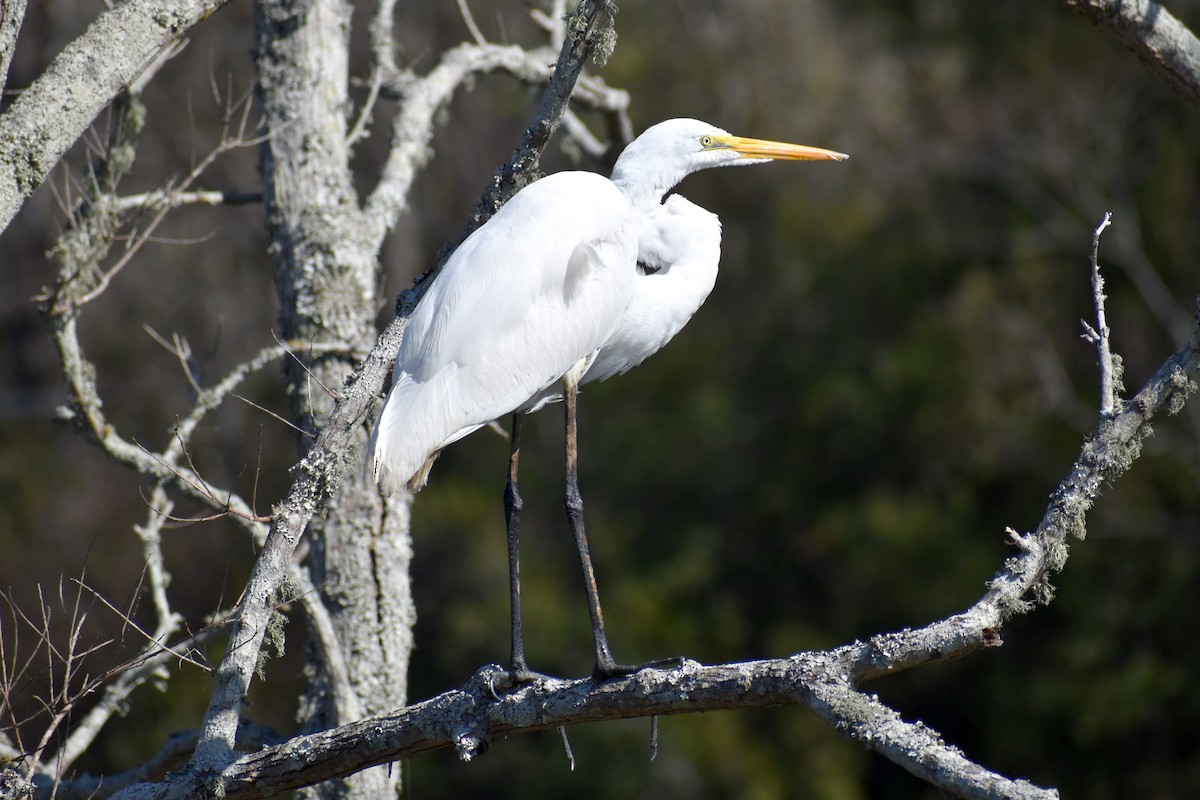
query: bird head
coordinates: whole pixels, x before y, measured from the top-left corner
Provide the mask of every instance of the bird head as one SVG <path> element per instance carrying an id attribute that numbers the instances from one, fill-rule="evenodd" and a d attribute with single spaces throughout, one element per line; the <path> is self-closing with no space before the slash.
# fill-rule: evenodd
<path id="1" fill-rule="evenodd" d="M 660 202 L 663 195 L 689 174 L 707 168 L 761 163 L 773 160 L 846 160 L 846 154 L 815 147 L 738 136 L 699 120 L 680 118 L 665 121 L 650 127 L 625 148 L 614 167 L 612 179 L 628 196 Z"/>

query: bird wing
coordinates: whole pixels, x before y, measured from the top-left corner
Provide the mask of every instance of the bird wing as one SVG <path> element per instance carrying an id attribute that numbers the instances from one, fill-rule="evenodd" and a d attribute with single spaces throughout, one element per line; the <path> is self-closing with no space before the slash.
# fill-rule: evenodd
<path id="1" fill-rule="evenodd" d="M 373 470 L 388 489 L 410 479 L 434 452 L 483 425 L 519 407 L 563 376 L 572 366 L 594 353 L 612 332 L 630 296 L 637 255 L 637 234 L 632 210 L 622 194 L 606 179 L 590 173 L 558 173 L 527 186 L 459 247 L 432 284 L 409 320 L 396 364 L 395 379 L 372 438 Z"/>
<path id="2" fill-rule="evenodd" d="M 718 216 L 677 195 L 671 195 L 659 210 L 640 219 L 639 263 L 647 263 L 655 269 L 652 273 L 639 273 L 634 278 L 632 295 L 617 325 L 583 378 L 584 384 L 627 372 L 664 347 L 683 328 L 704 302 L 714 287 L 720 259 L 721 226 Z"/>

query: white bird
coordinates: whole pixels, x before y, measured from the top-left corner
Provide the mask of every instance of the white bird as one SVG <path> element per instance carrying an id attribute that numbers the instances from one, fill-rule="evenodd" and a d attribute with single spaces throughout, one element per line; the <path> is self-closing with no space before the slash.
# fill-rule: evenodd
<path id="1" fill-rule="evenodd" d="M 524 188 L 460 246 L 433 281 L 408 322 L 394 371 L 394 380 L 371 439 L 368 464 L 385 491 L 421 488 L 440 449 L 509 412 L 533 410 L 561 397 L 566 400 L 566 507 L 584 571 L 596 653 L 594 676 L 605 677 L 631 670 L 616 664 L 609 650 L 585 533 L 576 470 L 576 399 L 579 383 L 623 373 L 662 348 L 695 313 L 713 288 L 719 259 L 720 225 L 717 217 L 669 191 L 687 175 L 705 168 L 787 160 L 844 160 L 844 154 L 812 147 L 739 137 L 696 119 L 675 119 L 650 127 L 624 150 L 609 180 L 585 171 L 553 174 Z M 521 417 L 515 416 L 506 500 L 512 604 L 513 674 L 520 680 L 528 677 L 520 625 L 516 530 L 521 504 L 515 484 Z"/>

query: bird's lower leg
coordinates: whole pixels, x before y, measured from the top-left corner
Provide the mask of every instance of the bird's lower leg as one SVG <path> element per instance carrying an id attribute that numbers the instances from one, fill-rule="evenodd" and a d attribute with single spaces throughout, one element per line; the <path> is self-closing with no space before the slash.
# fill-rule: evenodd
<path id="1" fill-rule="evenodd" d="M 528 669 L 524 648 L 521 613 L 519 551 L 519 528 L 523 502 L 517 484 L 522 417 L 520 411 L 513 414 L 511 431 L 509 464 L 504 496 L 504 503 L 509 565 L 511 626 L 511 671 L 515 682 L 525 682 L 540 676 Z"/>
<path id="2" fill-rule="evenodd" d="M 577 386 L 568 383 L 565 393 L 566 419 L 566 481 L 564 501 L 569 523 L 578 549 L 587 595 L 595 648 L 595 663 L 593 673 L 596 678 L 629 673 L 636 668 L 616 664 L 607 641 L 594 570 L 591 560 L 584 521 L 582 497 L 578 485 L 577 460 Z"/>

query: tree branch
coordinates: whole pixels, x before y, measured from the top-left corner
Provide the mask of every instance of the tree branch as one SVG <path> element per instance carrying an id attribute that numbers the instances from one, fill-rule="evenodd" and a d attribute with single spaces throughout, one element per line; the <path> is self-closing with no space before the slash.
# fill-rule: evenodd
<path id="1" fill-rule="evenodd" d="M 470 76 L 504 69 L 527 83 L 544 83 L 548 74 L 545 50 L 527 51 L 515 46 L 463 44 L 444 52 L 437 65 L 425 75 L 418 78 L 407 72 L 385 76 L 385 86 L 390 94 L 401 99 L 401 108 L 393 120 L 391 146 L 379 180 L 365 204 L 364 210 L 374 238 L 381 241 L 406 206 L 409 189 L 418 172 L 429 159 L 436 115 Z"/>
<path id="2" fill-rule="evenodd" d="M 373 236 L 380 241 L 405 208 L 408 191 L 418 171 L 428 160 L 436 115 L 472 75 L 502 70 L 529 84 L 544 84 L 553 73 L 546 65 L 550 54 L 546 49 L 526 50 L 520 47 L 489 44 L 462 44 L 444 53 L 437 66 L 419 78 L 407 73 L 394 73 L 384 79 L 388 92 L 401 100 L 401 109 L 393 121 L 392 144 L 378 182 L 367 201 L 364 210 Z M 609 87 L 597 79 L 581 77 L 572 89 L 574 99 L 588 107 L 623 117 L 630 100 L 627 92 Z M 518 157 L 515 152 L 509 163 Z"/>
<path id="3" fill-rule="evenodd" d="M 919 629 L 877 636 L 825 652 L 800 653 L 791 658 L 704 667 L 689 661 L 681 670 L 644 670 L 633 676 L 597 684 L 589 680 L 541 682 L 502 695 L 507 673 L 498 667 L 485 667 L 464 687 L 410 707 L 283 743 L 237 760 L 222 774 L 221 787 L 228 798 L 261 797 L 440 748 L 455 747 L 462 758 L 474 758 L 499 736 L 600 720 L 780 704 L 808 706 L 840 732 L 954 795 L 973 798 L 1052 798 L 1057 793 L 997 775 L 972 762 L 922 723 L 907 723 L 894 711 L 856 689 L 861 681 L 1000 645 L 999 629 L 1011 615 L 1052 599 L 1048 578 L 1065 564 L 1069 536 L 1083 537 L 1085 516 L 1104 482 L 1118 478 L 1137 457 L 1153 416 L 1162 410 L 1175 414 L 1194 391 L 1200 367 L 1200 323 L 1187 343 L 1166 361 L 1141 390 L 1113 416 L 1102 420 L 1083 448 L 1073 468 L 1057 488 L 1037 529 L 1026 536 L 1010 530 L 1009 539 L 1020 551 L 990 583 L 987 593 L 969 610 Z M 126 797 L 182 798 L 202 785 L 195 777 L 133 790 Z M 386 360 L 396 342 L 385 337 L 386 345 L 372 355 Z M 357 386 L 375 373 L 368 367 Z"/>
<path id="4" fill-rule="evenodd" d="M 13 54 L 15 50 L 15 43 L 26 12 L 26 0 L 8 0 L 0 6 L 0 106 L 4 105 L 2 99 Z"/>
<path id="5" fill-rule="evenodd" d="M 552 77 L 542 97 L 541 109 L 524 133 L 518 146 L 494 176 L 478 202 L 472 221 L 461 236 L 459 242 L 489 219 L 508 198 L 535 177 L 540 164 L 541 155 L 560 122 L 585 64 L 595 48 L 605 19 L 615 14 L 615 6 L 610 7 L 607 0 L 582 0 L 574 18 L 574 34 L 565 39 Z"/>
<path id="6" fill-rule="evenodd" d="M 1110 330 L 1106 324 L 1104 283 L 1099 264 L 1099 246 L 1101 234 L 1111 221 L 1111 213 L 1106 213 L 1103 220 L 1094 232 L 1090 262 L 1093 303 L 1096 314 L 1096 328 L 1092 327 L 1088 322 L 1081 320 L 1085 332 L 1083 338 L 1096 347 L 1100 374 L 1100 412 L 1102 417 L 1107 417 L 1113 413 L 1117 400 L 1117 377 L 1110 345 Z"/>
<path id="7" fill-rule="evenodd" d="M 389 369 L 396 356 L 405 320 L 396 319 L 387 327 L 376 346 L 347 383 L 336 409 L 309 452 L 295 468 L 295 481 L 274 515 L 272 526 L 235 615 L 235 622 L 224 659 L 216 672 L 211 700 L 188 780 L 199 774 L 210 774 L 222 768 L 231 757 L 241 706 L 250 684 L 278 590 L 288 572 L 292 554 L 310 518 L 325 504 L 330 493 L 336 489 L 344 470 L 356 468 L 361 454 L 350 446 L 360 424 L 381 391 Z"/>
<path id="8" fill-rule="evenodd" d="M 590 679 L 541 681 L 504 693 L 508 673 L 496 664 L 482 668 L 464 687 L 397 711 L 368 718 L 338 728 L 304 736 L 241 757 L 223 773 L 219 789 L 228 800 L 265 797 L 437 749 L 454 748 L 465 761 L 481 755 L 492 742 L 517 733 L 552 730 L 561 726 L 628 718 L 783 705 L 805 705 L 835 725 L 840 733 L 888 756 L 917 775 L 964 796 L 1049 800 L 1058 794 L 998 775 L 969 762 L 959 751 L 941 741 L 936 732 L 924 725 L 904 723 L 895 712 L 830 676 L 841 668 L 835 653 L 802 653 L 789 658 L 706 666 L 691 661 L 673 671 L 648 669 L 631 676 L 595 683 Z M 139 800 L 181 798 L 197 787 L 181 784 L 138 787 L 121 797 Z"/>
<path id="9" fill-rule="evenodd" d="M 194 749 L 198 736 L 197 731 L 183 731 L 170 736 L 155 755 L 147 761 L 132 769 L 115 775 L 95 776 L 84 774 L 56 785 L 44 776 L 35 776 L 34 783 L 36 790 L 34 797 L 40 800 L 98 800 L 109 797 L 127 787 L 146 781 L 160 778 L 170 770 L 180 767 Z M 237 744 L 240 751 L 252 750 L 279 743 L 281 738 L 276 732 L 265 726 L 250 722 L 244 722 L 239 732 Z M 1 790 L 0 797 L 8 797 Z"/>
<path id="10" fill-rule="evenodd" d="M 1105 27 L 1171 83 L 1192 103 L 1200 105 L 1200 40 L 1178 19 L 1162 6 L 1150 0 L 1062 0 L 1066 5 L 1096 24 Z"/>
<path id="11" fill-rule="evenodd" d="M 117 4 L 101 14 L 83 34 L 66 46 L 41 77 L 22 92 L 0 117 L 0 231 L 4 230 L 23 203 L 43 181 L 69 147 L 77 141 L 103 108 L 109 103 L 191 27 L 223 6 L 229 0 L 132 0 Z"/>

